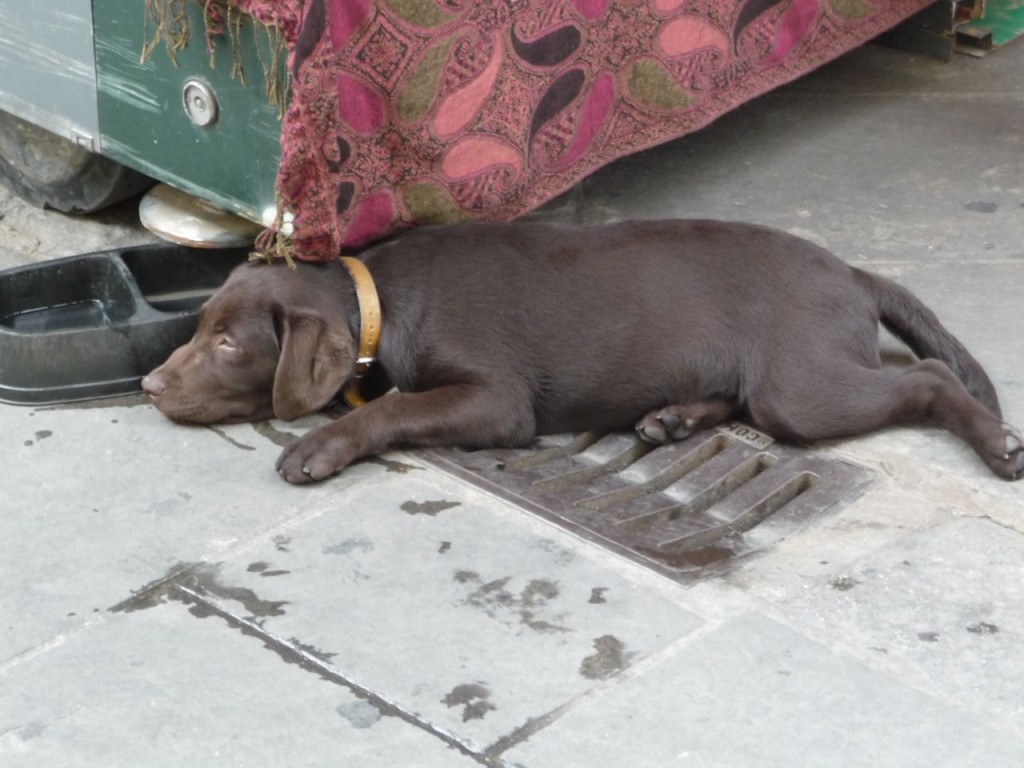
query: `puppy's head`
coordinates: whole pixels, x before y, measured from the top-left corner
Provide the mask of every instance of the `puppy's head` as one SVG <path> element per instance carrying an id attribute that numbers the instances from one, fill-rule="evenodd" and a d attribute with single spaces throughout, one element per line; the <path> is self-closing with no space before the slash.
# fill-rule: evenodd
<path id="1" fill-rule="evenodd" d="M 249 264 L 239 267 L 200 310 L 198 326 L 192 340 L 173 352 L 167 361 L 143 379 L 142 388 L 161 412 L 177 422 L 201 423 L 256 421 L 274 416 L 291 421 L 325 406 L 353 374 L 357 348 L 340 307 L 343 296 L 329 294 L 315 266 L 300 264 L 295 271 L 281 265 Z M 325 312 L 322 307 L 333 307 L 337 310 Z"/>

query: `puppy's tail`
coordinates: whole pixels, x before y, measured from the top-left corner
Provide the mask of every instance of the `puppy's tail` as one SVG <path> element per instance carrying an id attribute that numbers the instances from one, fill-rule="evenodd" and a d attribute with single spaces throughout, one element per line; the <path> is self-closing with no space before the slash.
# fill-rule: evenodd
<path id="1" fill-rule="evenodd" d="M 937 359 L 948 365 L 961 381 L 969 392 L 996 416 L 1001 418 L 1001 410 L 994 386 L 982 367 L 960 342 L 941 324 L 936 315 L 908 290 L 889 280 L 880 276 L 857 270 L 858 275 L 869 289 L 875 301 L 882 324 L 921 359 Z"/>

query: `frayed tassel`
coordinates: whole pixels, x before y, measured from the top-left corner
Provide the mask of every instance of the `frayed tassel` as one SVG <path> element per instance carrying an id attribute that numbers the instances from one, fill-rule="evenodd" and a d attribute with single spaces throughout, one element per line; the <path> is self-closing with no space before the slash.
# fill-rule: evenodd
<path id="1" fill-rule="evenodd" d="M 216 67 L 216 38 L 226 37 L 232 56 L 230 79 L 239 81 L 244 88 L 248 84 L 242 57 L 242 30 L 247 18 L 253 29 L 253 43 L 264 76 L 265 92 L 269 103 L 277 107 L 279 117 L 283 117 L 290 93 L 291 77 L 286 65 L 287 46 L 282 33 L 278 27 L 259 22 L 240 10 L 228 0 L 146 0 L 143 37 L 144 41 L 140 62 L 145 64 L 162 42 L 174 66 L 179 66 L 177 53 L 189 46 L 190 32 L 187 3 L 193 1 L 201 3 L 205 30 L 205 42 L 211 69 Z"/>
<path id="2" fill-rule="evenodd" d="M 146 0 L 143 35 L 144 43 L 140 63 L 146 62 L 161 42 L 165 42 L 169 58 L 178 67 L 176 53 L 187 47 L 190 35 L 185 0 Z M 154 26 L 150 37 L 150 24 Z"/>
<path id="3" fill-rule="evenodd" d="M 284 260 L 290 269 L 296 269 L 295 260 L 295 247 L 293 239 L 289 236 L 282 233 L 283 215 L 279 210 L 276 221 L 256 238 L 254 245 L 255 249 L 249 256 L 249 261 L 263 260 L 269 264 L 273 263 L 277 260 Z"/>

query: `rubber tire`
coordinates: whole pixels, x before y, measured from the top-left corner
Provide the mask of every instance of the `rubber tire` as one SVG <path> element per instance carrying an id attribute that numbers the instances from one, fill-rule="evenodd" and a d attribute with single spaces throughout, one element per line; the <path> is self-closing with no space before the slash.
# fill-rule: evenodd
<path id="1" fill-rule="evenodd" d="M 75 214 L 91 213 L 126 199 L 147 189 L 155 183 L 153 179 L 98 154 L 89 151 L 68 140 L 0 110 L 0 178 L 20 197 L 35 206 Z"/>

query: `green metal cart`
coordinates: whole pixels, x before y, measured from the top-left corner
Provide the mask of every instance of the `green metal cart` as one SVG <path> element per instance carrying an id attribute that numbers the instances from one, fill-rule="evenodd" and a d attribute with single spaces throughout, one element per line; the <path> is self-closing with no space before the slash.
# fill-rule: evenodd
<path id="1" fill-rule="evenodd" d="M 267 85 L 287 82 L 283 52 L 277 32 L 240 13 L 232 14 L 221 35 L 208 35 L 203 3 L 185 1 L 174 6 L 187 15 L 177 18 L 175 42 L 190 41 L 185 47 L 173 46 L 165 28 L 159 31 L 146 0 L 49 0 L 45 3 L 0 0 L 0 174 L 15 191 L 31 202 L 67 212 L 91 212 L 132 195 L 159 181 L 253 222 L 270 223 L 275 214 L 274 179 L 280 156 L 279 138 L 283 91 L 269 99 Z"/>

